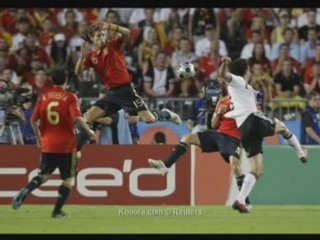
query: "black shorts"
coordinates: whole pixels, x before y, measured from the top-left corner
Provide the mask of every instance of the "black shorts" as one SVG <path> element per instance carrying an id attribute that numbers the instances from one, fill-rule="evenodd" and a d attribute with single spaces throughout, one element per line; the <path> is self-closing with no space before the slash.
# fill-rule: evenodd
<path id="1" fill-rule="evenodd" d="M 114 113 L 122 109 L 131 115 L 137 115 L 137 113 L 141 111 L 148 110 L 148 108 L 142 99 L 137 93 L 133 86 L 133 84 L 126 84 L 121 86 L 112 88 L 109 89 L 105 97 L 97 101 L 94 105 L 100 108 L 105 111 L 107 116 L 108 115 Z"/>
<path id="2" fill-rule="evenodd" d="M 43 153 L 42 152 L 39 175 L 51 174 L 56 170 L 54 169 L 59 168 L 60 173 L 60 177 L 64 180 L 68 178 L 73 177 L 76 175 L 77 163 L 76 153 Z"/>
<path id="3" fill-rule="evenodd" d="M 208 130 L 210 131 L 200 132 L 197 133 L 200 141 L 201 148 L 203 152 L 217 152 L 219 151 L 221 155 L 226 162 L 229 162 L 229 157 L 232 156 L 236 157 L 238 160 L 240 157 L 240 140 L 238 139 L 222 133 L 217 133 L 219 132 Z"/>
<path id="4" fill-rule="evenodd" d="M 256 112 L 249 115 L 242 125 L 240 126 L 241 142 L 247 154 L 248 159 L 249 158 L 263 152 L 262 148 L 263 138 L 269 136 L 273 136 L 275 132 L 275 122 L 274 118 L 271 118 L 260 112 Z"/>

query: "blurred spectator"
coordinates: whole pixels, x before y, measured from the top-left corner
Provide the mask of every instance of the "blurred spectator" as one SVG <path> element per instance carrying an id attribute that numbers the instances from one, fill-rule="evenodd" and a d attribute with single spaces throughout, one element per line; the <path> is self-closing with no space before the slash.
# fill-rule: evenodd
<path id="1" fill-rule="evenodd" d="M 44 19 L 42 24 L 41 25 L 42 28 L 39 34 L 39 43 L 40 47 L 44 48 L 45 50 L 52 42 L 53 36 L 54 36 L 56 32 L 54 24 L 52 20 L 49 17 Z"/>
<path id="2" fill-rule="evenodd" d="M 29 84 L 33 87 L 35 87 L 35 77 L 37 70 L 41 70 L 45 69 L 45 63 L 42 62 L 38 56 L 33 56 L 30 63 L 30 70 L 26 71 L 23 75 L 23 82 L 27 82 Z"/>
<path id="3" fill-rule="evenodd" d="M 252 54 L 252 58 L 251 56 L 248 60 L 248 63 L 252 70 L 254 64 L 258 63 L 262 65 L 263 67 L 263 73 L 270 74 L 271 74 L 271 65 L 269 60 L 266 55 L 265 49 L 263 43 L 256 43 L 254 46 Z"/>
<path id="4" fill-rule="evenodd" d="M 283 33 L 283 32 L 286 28 L 290 27 L 290 22 L 291 20 L 289 14 L 286 10 L 281 10 L 279 13 L 279 26 L 276 26 L 273 30 L 271 34 L 271 44 L 280 43 L 284 42 Z"/>
<path id="5" fill-rule="evenodd" d="M 192 133 L 205 131 L 207 129 L 206 122 L 206 121 L 207 101 L 204 96 L 204 91 L 205 91 L 204 87 L 202 87 L 199 93 L 199 98 L 195 99 L 192 104 L 191 108 L 189 110 L 188 118 L 186 122 L 188 128 Z"/>
<path id="6" fill-rule="evenodd" d="M 183 29 L 180 27 L 178 26 L 174 28 L 172 32 L 172 35 L 167 42 L 165 46 L 164 52 L 165 50 L 166 54 L 166 55 L 171 57 L 174 51 L 178 51 L 179 49 L 180 40 L 183 36 Z"/>
<path id="7" fill-rule="evenodd" d="M 80 55 L 81 48 L 84 42 L 84 41 L 81 36 L 82 36 L 83 32 L 87 29 L 88 25 L 86 21 L 82 21 L 78 23 L 77 34 L 74 35 L 69 41 L 69 46 L 71 53 L 72 61 L 74 65 L 75 65 Z"/>
<path id="8" fill-rule="evenodd" d="M 0 78 L 1 80 L 5 81 L 10 88 L 14 89 L 18 87 L 21 82 L 21 80 L 17 75 L 15 71 L 9 68 L 5 68 L 3 69 L 2 69 L 0 73 L 1 73 Z"/>
<path id="9" fill-rule="evenodd" d="M 173 53 L 171 61 L 171 65 L 173 69 L 176 69 L 177 66 L 182 63 L 187 62 L 192 62 L 196 60 L 197 58 L 197 57 L 192 51 L 192 47 L 190 42 L 188 38 L 184 37 L 180 39 L 179 44 L 179 50 L 174 52 Z"/>
<path id="10" fill-rule="evenodd" d="M 17 32 L 17 33 L 13 35 L 12 42 L 12 46 L 10 50 L 13 51 L 17 50 L 17 49 L 22 47 L 23 45 L 23 43 L 30 28 L 30 25 L 27 19 L 26 18 L 22 18 L 18 20 L 17 23 L 16 27 L 18 31 Z"/>
<path id="11" fill-rule="evenodd" d="M 134 9 L 135 8 L 111 8 L 114 10 L 118 12 L 120 18 L 120 22 L 121 22 L 128 27 L 129 20 L 132 13 Z M 101 21 L 104 19 L 106 15 L 109 10 L 108 8 L 101 8 L 99 12 L 98 20 Z"/>
<path id="12" fill-rule="evenodd" d="M 28 50 L 28 54 L 27 63 L 30 63 L 30 61 L 34 56 L 38 56 L 40 60 L 40 61 L 44 62 L 49 68 L 53 63 L 53 61 L 52 60 L 44 49 L 38 46 L 37 45 L 37 37 L 38 37 L 35 32 L 31 31 L 29 32 L 28 32 L 24 41 L 24 45 L 27 49 Z"/>
<path id="13" fill-rule="evenodd" d="M 77 16 L 75 11 L 71 9 L 67 9 L 69 10 L 65 11 L 65 24 L 62 24 L 61 32 L 64 33 L 65 37 L 66 37 L 66 41 L 69 41 L 73 36 L 77 34 L 77 28 L 78 22 L 76 18 Z M 82 16 L 79 21 L 79 22 L 82 21 L 83 17 L 84 16 Z"/>
<path id="14" fill-rule="evenodd" d="M 165 23 L 167 33 L 168 32 L 172 29 L 173 29 L 180 26 L 183 29 L 188 29 L 189 15 L 189 8 L 162 8 L 160 11 L 160 21 L 164 21 Z"/>
<path id="15" fill-rule="evenodd" d="M 316 52 L 315 57 L 312 58 L 307 61 L 305 65 L 305 76 L 307 73 L 307 75 L 311 73 L 313 68 L 313 66 L 316 61 L 320 61 L 320 45 L 317 45 L 316 48 Z"/>
<path id="16" fill-rule="evenodd" d="M 219 38 L 218 31 L 217 33 L 214 29 L 214 26 L 211 24 L 207 24 L 205 27 L 205 37 L 197 41 L 195 47 L 195 52 L 198 57 L 201 57 L 210 53 L 210 46 L 211 42 L 215 39 L 218 39 L 219 41 L 219 54 L 222 56 L 227 56 L 228 54 L 224 41 L 220 40 Z"/>
<path id="17" fill-rule="evenodd" d="M 59 33 L 54 36 L 54 40 L 50 48 L 50 55 L 56 67 L 58 64 L 59 66 L 64 67 L 67 69 L 71 68 L 69 67 L 71 58 L 70 51 L 64 35 L 65 34 Z"/>
<path id="18" fill-rule="evenodd" d="M 25 62 L 17 53 L 13 52 L 9 52 L 8 47 L 6 43 L 3 39 L 0 39 L 0 70 L 7 68 L 13 69 L 17 71 L 17 73 L 21 73 L 20 72 L 24 67 L 26 63 Z"/>
<path id="19" fill-rule="evenodd" d="M 214 39 L 211 43 L 210 49 L 210 53 L 204 56 L 199 59 L 199 79 L 201 83 L 205 82 L 209 79 L 217 79 L 218 72 L 218 68 L 222 58 L 220 54 L 219 53 L 219 41 Z"/>
<path id="20" fill-rule="evenodd" d="M 248 59 L 252 56 L 254 45 L 258 43 L 263 43 L 263 38 L 262 40 L 261 32 L 257 30 L 254 30 L 252 33 L 252 41 L 248 43 L 244 46 L 242 50 L 241 55 L 240 57 L 244 59 Z M 270 49 L 270 45 L 266 43 L 264 43 L 264 47 L 267 59 L 268 57 L 269 59 Z"/>
<path id="21" fill-rule="evenodd" d="M 284 42 L 280 43 L 277 43 L 272 46 L 270 58 L 272 62 L 273 61 L 279 56 L 280 52 L 280 45 L 281 47 L 284 43 L 288 45 L 289 49 L 290 57 L 294 58 L 296 61 L 300 61 L 300 48 L 298 44 L 294 42 L 294 37 L 295 33 L 293 29 L 291 28 L 287 28 L 283 30 L 283 36 Z"/>
<path id="22" fill-rule="evenodd" d="M 143 11 L 144 17 L 145 15 L 144 19 L 138 22 L 138 28 L 141 30 L 140 35 L 138 43 L 140 43 L 148 38 L 148 36 L 150 29 L 155 28 L 155 24 L 153 16 L 154 16 L 155 9 L 151 8 L 144 8 Z"/>
<path id="23" fill-rule="evenodd" d="M 21 94 L 26 100 L 22 105 L 22 110 L 24 117 L 25 120 L 21 127 L 21 131 L 23 136 L 24 144 L 28 145 L 29 144 L 36 144 L 36 138 L 33 130 L 31 124 L 30 120 L 33 113 L 33 98 L 32 87 L 30 84 L 26 83 L 21 86 L 21 87 L 27 89 L 29 89 L 29 92 L 28 92 Z"/>
<path id="24" fill-rule="evenodd" d="M 270 103 L 271 99 L 271 95 L 272 81 L 271 77 L 267 74 L 264 73 L 263 65 L 259 63 L 254 63 L 252 67 L 252 74 L 249 83 L 256 91 L 260 91 L 257 97 L 257 100 L 260 105 L 262 109 Z"/>
<path id="25" fill-rule="evenodd" d="M 41 68 L 37 70 L 35 76 L 34 89 L 36 94 L 39 96 L 48 89 L 52 87 L 53 86 L 52 82 L 49 78 L 45 70 Z"/>
<path id="26" fill-rule="evenodd" d="M 304 42 L 304 43 L 301 47 L 300 53 L 301 52 L 300 56 L 301 56 L 300 62 L 301 62 L 303 66 L 305 65 L 307 61 L 315 57 L 316 55 L 316 50 L 318 43 L 320 46 L 320 43 L 318 39 L 317 38 L 317 32 L 315 28 L 309 28 L 308 33 L 308 40 Z"/>
<path id="27" fill-rule="evenodd" d="M 174 90 L 175 77 L 174 73 L 171 67 L 166 65 L 166 56 L 164 52 L 158 52 L 156 56 L 154 67 L 147 72 L 146 73 L 144 77 L 144 91 L 147 96 L 152 97 L 168 97 L 173 95 L 175 88 Z"/>
<path id="28" fill-rule="evenodd" d="M 301 135 L 301 144 L 319 145 L 320 143 L 320 129 L 319 125 L 320 117 L 319 113 L 320 107 L 320 97 L 319 93 L 312 93 L 308 98 L 308 104 L 305 110 L 302 114 L 301 129 L 300 127 Z"/>
<path id="29" fill-rule="evenodd" d="M 217 29 L 218 24 L 217 23 L 216 15 L 215 14 L 214 9 L 210 8 L 191 8 L 189 12 L 189 25 L 188 23 L 189 38 L 192 42 L 196 42 L 201 38 L 202 38 L 206 29 L 206 27 L 209 23 L 212 27 L 212 29 Z"/>
<path id="30" fill-rule="evenodd" d="M 150 69 L 152 69 L 155 63 L 157 53 L 161 51 L 161 48 L 159 43 L 153 43 L 151 46 L 151 54 L 150 58 L 146 61 L 144 61 L 142 70 L 142 74 L 146 74 L 146 72 Z"/>
<path id="31" fill-rule="evenodd" d="M 145 61 L 148 61 L 151 57 L 151 51 L 152 53 L 151 47 L 154 43 L 158 43 L 159 45 L 158 36 L 155 28 L 151 28 L 149 31 L 148 36 L 148 38 L 142 42 L 139 46 L 138 51 L 138 63 L 140 68 L 143 69 L 143 65 Z"/>
<path id="32" fill-rule="evenodd" d="M 259 16 L 257 16 L 252 19 L 251 27 L 250 28 L 246 30 L 245 35 L 249 42 L 253 41 L 253 32 L 258 31 L 259 31 L 262 39 L 262 42 L 267 43 L 268 43 L 270 38 L 270 34 L 265 25 L 264 18 Z"/>
<path id="33" fill-rule="evenodd" d="M 306 72 L 304 76 L 304 84 L 305 90 L 307 95 L 314 93 L 312 92 L 320 93 L 320 61 L 316 61 L 313 63 L 312 70 L 310 71 L 306 71 Z"/>
<path id="34" fill-rule="evenodd" d="M 17 16 L 16 11 L 17 13 L 17 9 L 13 8 L 8 8 L 10 9 L 6 9 L 1 13 L 0 20 L 0 25 L 2 25 L 5 29 L 7 31 L 12 34 L 13 34 L 16 32 Z"/>
<path id="35" fill-rule="evenodd" d="M 77 21 L 80 22 L 85 22 L 89 24 L 91 24 L 95 23 L 98 19 L 99 14 L 100 10 L 101 9 L 93 8 L 83 8 L 80 10 L 84 17 L 84 19 L 82 20 Z"/>
<path id="36" fill-rule="evenodd" d="M 293 66 L 293 71 L 298 74 L 300 74 L 301 68 L 300 63 L 289 55 L 289 46 L 285 43 L 284 43 L 278 48 L 280 49 L 280 53 L 278 58 L 273 61 L 272 65 L 272 69 L 274 76 L 282 70 L 282 66 L 285 60 L 286 61 L 290 61 L 292 68 Z"/>
<path id="37" fill-rule="evenodd" d="M 276 93 L 277 97 L 282 98 L 293 98 L 294 96 L 298 96 L 302 93 L 301 88 L 301 80 L 298 74 L 293 71 L 293 69 L 292 64 L 290 60 L 284 60 L 282 66 L 281 71 L 275 75 L 274 80 Z"/>
<path id="38" fill-rule="evenodd" d="M 167 139 L 166 141 L 166 136 L 163 132 L 159 131 L 157 132 L 156 132 L 152 141 L 151 144 L 156 145 L 166 145 Z"/>
<path id="39" fill-rule="evenodd" d="M 11 33 L 7 32 L 1 24 L 0 25 L 0 40 L 4 40 L 6 44 L 8 47 L 9 48 L 11 47 L 12 43 L 12 37 Z"/>
<path id="40" fill-rule="evenodd" d="M 317 38 L 319 38 L 320 30 L 320 26 L 317 22 L 317 13 L 315 9 L 310 9 L 302 16 L 300 17 L 304 18 L 302 17 L 306 18 L 307 22 L 305 22 L 302 26 L 298 26 L 299 28 L 298 30 L 300 39 L 303 41 L 307 41 L 308 39 L 308 33 L 310 28 L 315 28 L 318 35 Z"/>
<path id="41" fill-rule="evenodd" d="M 78 9 L 72 8 L 66 8 L 61 11 L 60 8 L 58 14 L 57 12 L 57 17 L 59 25 L 62 26 L 70 25 L 70 27 L 71 27 L 73 23 L 82 21 L 84 20 L 84 16 L 82 12 L 81 13 Z M 74 14 L 71 14 L 72 13 Z"/>
<path id="42" fill-rule="evenodd" d="M 243 10 L 238 8 L 233 11 L 229 9 L 225 10 L 227 16 L 226 17 L 226 26 L 225 28 L 221 28 L 221 34 L 226 37 L 225 38 L 226 43 L 229 51 L 229 55 L 232 59 L 236 59 L 239 58 L 243 47 L 247 42 L 243 33 L 245 30 L 245 25 L 243 19 Z"/>

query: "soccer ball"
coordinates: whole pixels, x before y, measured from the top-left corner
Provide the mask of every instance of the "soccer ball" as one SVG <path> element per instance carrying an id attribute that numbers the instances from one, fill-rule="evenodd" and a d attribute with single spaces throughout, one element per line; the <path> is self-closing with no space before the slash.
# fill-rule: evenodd
<path id="1" fill-rule="evenodd" d="M 181 80 L 185 80 L 192 79 L 195 77 L 196 72 L 193 64 L 189 62 L 186 62 L 179 64 L 176 70 L 177 74 L 177 75 Z"/>

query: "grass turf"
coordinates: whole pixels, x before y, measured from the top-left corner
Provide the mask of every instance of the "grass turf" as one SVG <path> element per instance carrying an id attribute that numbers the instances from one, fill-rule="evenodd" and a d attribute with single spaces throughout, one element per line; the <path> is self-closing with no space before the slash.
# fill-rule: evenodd
<path id="1" fill-rule="evenodd" d="M 10 205 L 0 206 L 0 233 L 158 233 L 162 234 L 167 233 L 320 233 L 320 206 L 316 205 L 309 206 L 301 205 L 261 206 L 254 206 L 250 214 L 240 214 L 229 207 L 225 206 L 203 206 L 199 207 L 179 206 L 98 206 L 66 205 L 65 210 L 71 217 L 67 219 L 52 219 L 50 216 L 53 206 L 49 205 L 24 205 L 18 210 L 12 210 Z"/>

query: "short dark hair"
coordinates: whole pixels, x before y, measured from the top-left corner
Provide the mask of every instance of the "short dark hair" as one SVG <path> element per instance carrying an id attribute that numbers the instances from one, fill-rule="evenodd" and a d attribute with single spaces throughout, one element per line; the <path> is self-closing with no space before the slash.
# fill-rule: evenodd
<path id="1" fill-rule="evenodd" d="M 232 62 L 229 69 L 232 74 L 243 77 L 245 74 L 249 66 L 248 63 L 246 59 L 241 59 L 241 58 Z"/>
<path id="2" fill-rule="evenodd" d="M 93 42 L 91 38 L 92 38 L 95 32 L 99 30 L 99 26 L 97 24 L 93 24 L 95 25 L 90 26 L 83 32 L 81 36 L 83 40 L 92 44 Z"/>
<path id="3" fill-rule="evenodd" d="M 154 137 L 154 141 L 158 144 L 166 144 L 166 136 L 163 132 L 159 131 L 155 133 Z"/>
<path id="4" fill-rule="evenodd" d="M 61 86 L 62 85 L 66 82 L 68 74 L 67 73 L 66 69 L 64 67 L 56 66 L 51 69 L 50 73 L 52 80 L 53 84 Z"/>

